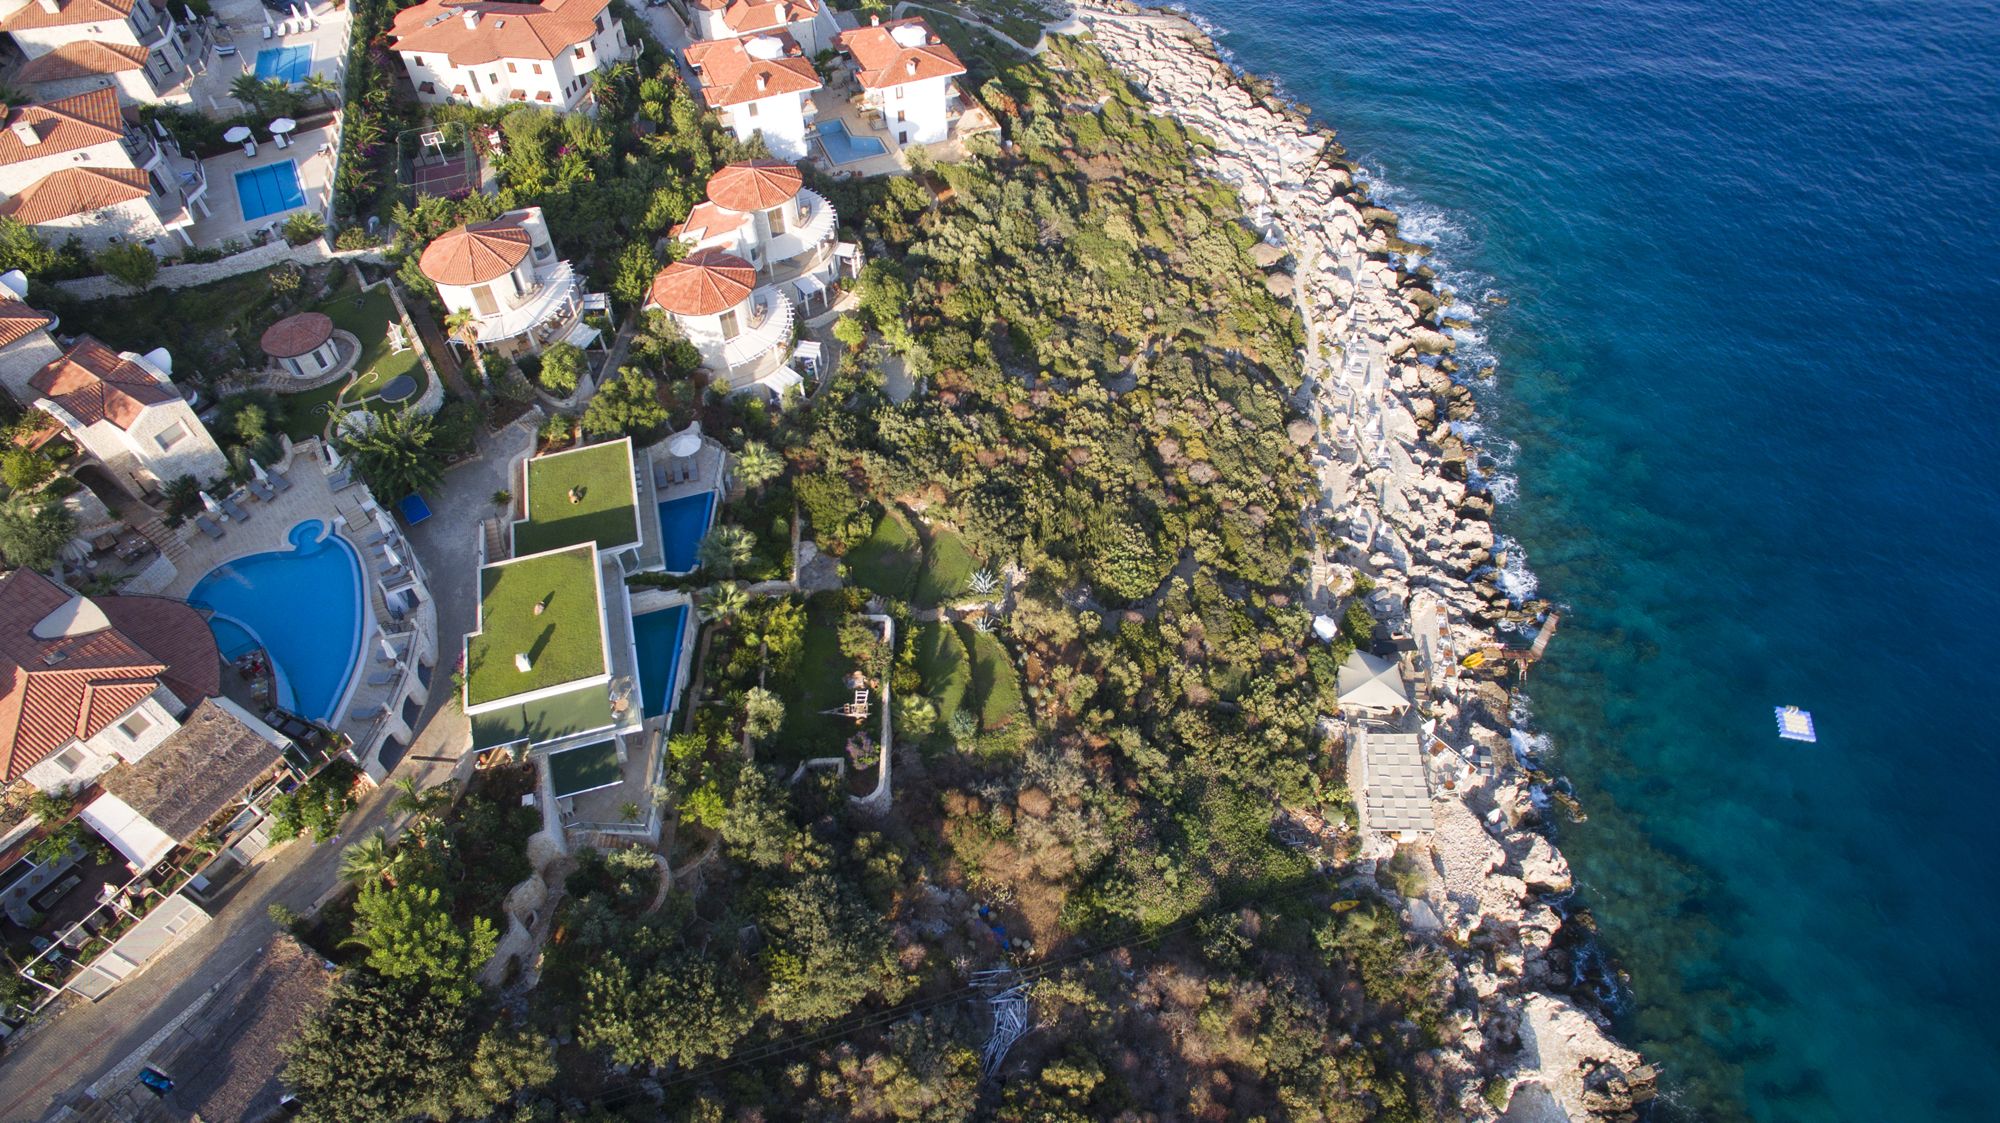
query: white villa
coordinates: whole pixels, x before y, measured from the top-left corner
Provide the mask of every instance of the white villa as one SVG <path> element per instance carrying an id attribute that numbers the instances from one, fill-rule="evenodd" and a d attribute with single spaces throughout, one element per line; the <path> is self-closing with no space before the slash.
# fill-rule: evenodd
<path id="1" fill-rule="evenodd" d="M 717 111 L 720 122 L 743 141 L 761 133 L 772 155 L 791 161 L 807 156 L 809 126 L 817 110 L 811 95 L 823 85 L 798 42 L 785 32 L 694 43 L 684 51 L 686 60 L 697 76 L 705 105 Z"/>
<path id="2" fill-rule="evenodd" d="M 209 214 L 206 177 L 200 161 L 183 157 L 173 143 L 126 124 L 115 91 L 105 88 L 49 102 L 10 108 L 0 135 L 0 216 L 15 218 L 57 242 L 76 234 L 93 251 L 121 241 L 138 241 L 159 250 L 170 250 L 174 234 L 191 247 L 190 227 Z"/>
<path id="3" fill-rule="evenodd" d="M 393 49 L 402 59 L 419 100 L 428 104 L 463 102 L 481 106 L 535 104 L 565 111 L 577 108 L 590 94 L 590 74 L 629 55 L 625 32 L 605 0 L 547 0 L 546 4 L 506 0 L 425 0 L 396 14 L 392 27 Z"/>
<path id="4" fill-rule="evenodd" d="M 435 286 L 448 312 L 472 314 L 468 330 L 479 346 L 507 355 L 538 353 L 549 344 L 565 340 L 585 345 L 594 332 L 581 322 L 584 295 L 581 277 L 555 251 L 540 207 L 531 207 L 505 213 L 492 221 L 463 225 L 431 241 L 419 258 L 419 269 Z"/>
<path id="5" fill-rule="evenodd" d="M 944 141 L 950 134 L 952 121 L 962 112 L 964 100 L 954 80 L 967 72 L 965 66 L 920 17 L 885 22 L 871 16 L 871 25 L 841 33 L 837 43 L 851 57 L 862 89 L 865 109 L 882 114 L 882 125 L 898 146 Z"/>
<path id="6" fill-rule="evenodd" d="M 0 782 L 26 781 L 43 791 L 58 792 L 92 780 L 121 761 L 139 761 L 176 730 L 192 705 L 220 693 L 220 659 L 215 641 L 201 615 L 184 603 L 155 597 L 83 597 L 24 567 L 0 577 Z"/>
<path id="7" fill-rule="evenodd" d="M 0 385 L 18 402 L 30 402 L 34 396 L 29 380 L 61 356 L 62 351 L 50 331 L 58 322 L 52 314 L 35 309 L 27 303 L 28 279 L 17 269 L 0 275 Z"/>
<path id="8" fill-rule="evenodd" d="M 31 377 L 23 403 L 43 410 L 56 419 L 84 451 L 95 457 L 139 495 L 163 490 L 166 484 L 185 474 L 205 483 L 226 473 L 229 465 L 211 435 L 171 381 L 171 357 L 161 348 L 143 356 L 117 352 L 90 336 L 82 336 L 71 348 Z"/>
<path id="9" fill-rule="evenodd" d="M 694 249 L 716 249 L 748 261 L 766 281 L 787 282 L 802 307 L 810 308 L 815 299 L 826 300 L 837 276 L 858 274 L 860 263 L 859 245 L 837 242 L 838 216 L 831 203 L 803 185 L 803 176 L 797 167 L 780 161 L 760 160 L 732 164 L 715 173 L 707 182 L 707 197 L 672 234 Z"/>
<path id="10" fill-rule="evenodd" d="M 757 270 L 748 261 L 719 249 L 701 249 L 659 271 L 650 288 L 647 308 L 658 308 L 670 314 L 703 357 L 703 365 L 715 376 L 727 378 L 731 387 L 742 387 L 775 370 L 790 355 L 795 308 L 791 299 L 776 285 L 759 286 Z"/>
<path id="11" fill-rule="evenodd" d="M 26 0 L 0 22 L 28 61 L 12 78 L 43 99 L 108 88 L 126 105 L 191 100 L 185 89 L 191 69 L 199 68 L 208 44 L 176 22 L 173 5 L 156 5 L 146 0 Z"/>
<path id="12" fill-rule="evenodd" d="M 699 40 L 717 40 L 780 32 L 787 33 L 798 42 L 808 57 L 833 48 L 838 28 L 826 4 L 818 0 L 692 0 L 690 6 L 694 19 L 694 31 Z"/>

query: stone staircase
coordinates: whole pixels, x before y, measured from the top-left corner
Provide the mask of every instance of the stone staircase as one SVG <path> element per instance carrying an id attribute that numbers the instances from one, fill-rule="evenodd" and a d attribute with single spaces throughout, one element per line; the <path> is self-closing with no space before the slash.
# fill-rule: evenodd
<path id="1" fill-rule="evenodd" d="M 167 560 L 178 568 L 188 553 L 187 546 L 179 534 L 165 525 L 157 515 L 149 515 L 144 523 L 137 525 L 135 529 L 158 547 Z"/>

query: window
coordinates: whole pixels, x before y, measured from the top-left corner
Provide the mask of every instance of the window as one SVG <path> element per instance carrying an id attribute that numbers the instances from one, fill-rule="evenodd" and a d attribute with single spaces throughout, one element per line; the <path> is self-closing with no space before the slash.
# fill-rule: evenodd
<path id="1" fill-rule="evenodd" d="M 599 32 L 606 30 L 609 26 L 608 15 L 600 14 L 595 24 Z"/>
<path id="2" fill-rule="evenodd" d="M 785 213 L 782 207 L 767 210 L 766 216 L 770 232 L 774 236 L 784 233 L 786 229 Z"/>
<path id="3" fill-rule="evenodd" d="M 118 726 L 120 730 L 127 738 L 136 740 L 152 728 L 152 721 L 142 714 L 134 713 Z"/>
<path id="4" fill-rule="evenodd" d="M 511 61 L 506 64 L 508 73 L 517 73 L 517 66 Z"/>
<path id="5" fill-rule="evenodd" d="M 894 95 L 896 99 L 902 99 L 905 95 L 905 89 L 901 86 L 896 86 Z"/>
<path id="6" fill-rule="evenodd" d="M 757 102 L 749 102 L 746 111 L 746 116 L 753 118 L 758 117 L 759 108 Z"/>
<path id="7" fill-rule="evenodd" d="M 55 757 L 53 762 L 66 773 L 74 774 L 82 765 L 85 758 L 83 752 L 77 747 L 71 746 Z"/>
<path id="8" fill-rule="evenodd" d="M 723 313 L 720 322 L 722 334 L 725 340 L 734 339 L 739 332 L 738 318 L 734 309 Z"/>
<path id="9" fill-rule="evenodd" d="M 906 121 L 906 111 L 898 109 L 896 119 L 898 123 L 902 123 Z"/>
<path id="10" fill-rule="evenodd" d="M 154 438 L 162 451 L 169 450 L 189 436 L 187 430 L 183 424 L 177 422 L 172 426 Z"/>
<path id="11" fill-rule="evenodd" d="M 584 60 L 586 57 L 585 47 L 579 46 L 574 49 L 573 57 L 578 60 Z"/>

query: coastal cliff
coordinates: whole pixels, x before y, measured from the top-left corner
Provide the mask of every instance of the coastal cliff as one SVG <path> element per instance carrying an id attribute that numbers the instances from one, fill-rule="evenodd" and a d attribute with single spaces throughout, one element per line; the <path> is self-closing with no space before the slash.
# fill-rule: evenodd
<path id="1" fill-rule="evenodd" d="M 1415 637 L 1430 679 L 1422 684 L 1438 739 L 1500 764 L 1496 774 L 1473 774 L 1433 801 L 1437 827 L 1428 840 L 1430 887 L 1403 911 L 1412 928 L 1432 931 L 1457 971 L 1456 1043 L 1433 1052 L 1434 1070 L 1469 1119 L 1629 1119 L 1653 1094 L 1653 1073 L 1638 1054 L 1611 1039 L 1607 1018 L 1566 993 L 1576 975 L 1558 898 L 1571 888 L 1570 869 L 1542 831 L 1543 780 L 1512 749 L 1511 699 L 1497 663 L 1468 672 L 1455 657 L 1499 646 L 1501 625 L 1533 626 L 1547 606 L 1518 603 L 1498 584 L 1508 562 L 1491 526 L 1493 498 L 1480 487 L 1463 430 L 1475 411 L 1470 391 L 1455 380 L 1442 310 L 1447 303 L 1396 228 L 1396 215 L 1371 203 L 1332 135 L 1226 64 L 1201 29 L 1175 13 L 1079 6 L 1063 30 L 1085 33 L 1152 105 L 1215 143 L 1195 150 L 1206 170 L 1238 189 L 1252 223 L 1292 261 L 1290 289 L 1306 325 L 1306 376 L 1295 401 L 1317 422 L 1311 455 L 1326 497 L 1320 538 L 1331 545 L 1314 566 L 1314 589 L 1351 590 L 1360 575 L 1373 583 L 1369 608 L 1396 631 Z M 1363 858 L 1386 859 L 1395 847 L 1379 841 Z"/>

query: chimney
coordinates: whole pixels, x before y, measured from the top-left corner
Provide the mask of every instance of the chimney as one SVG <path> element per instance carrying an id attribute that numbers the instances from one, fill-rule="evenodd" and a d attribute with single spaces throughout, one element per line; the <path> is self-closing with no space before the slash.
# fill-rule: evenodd
<path id="1" fill-rule="evenodd" d="M 22 117 L 9 123 L 9 127 L 23 145 L 31 147 L 39 144 L 42 138 L 35 125 Z"/>
<path id="2" fill-rule="evenodd" d="M 880 20 L 879 13 L 870 14 L 870 26 L 879 26 L 881 21 Z M 50 0 L 44 0 L 44 3 L 48 3 Z"/>
<path id="3" fill-rule="evenodd" d="M 52 14 L 59 14 L 62 6 L 61 0 L 39 0 L 40 6 L 45 12 Z"/>
<path id="4" fill-rule="evenodd" d="M 468 29 L 476 29 L 479 23 L 480 15 L 476 10 L 462 10 L 462 18 L 465 25 Z"/>
<path id="5" fill-rule="evenodd" d="M 769 81 L 769 77 L 768 73 L 760 73 L 757 78 L 756 86 L 760 92 L 767 89 Z"/>
<path id="6" fill-rule="evenodd" d="M 918 68 L 918 64 L 916 59 L 913 58 L 906 61 L 907 73 L 913 77 L 917 74 Z"/>

